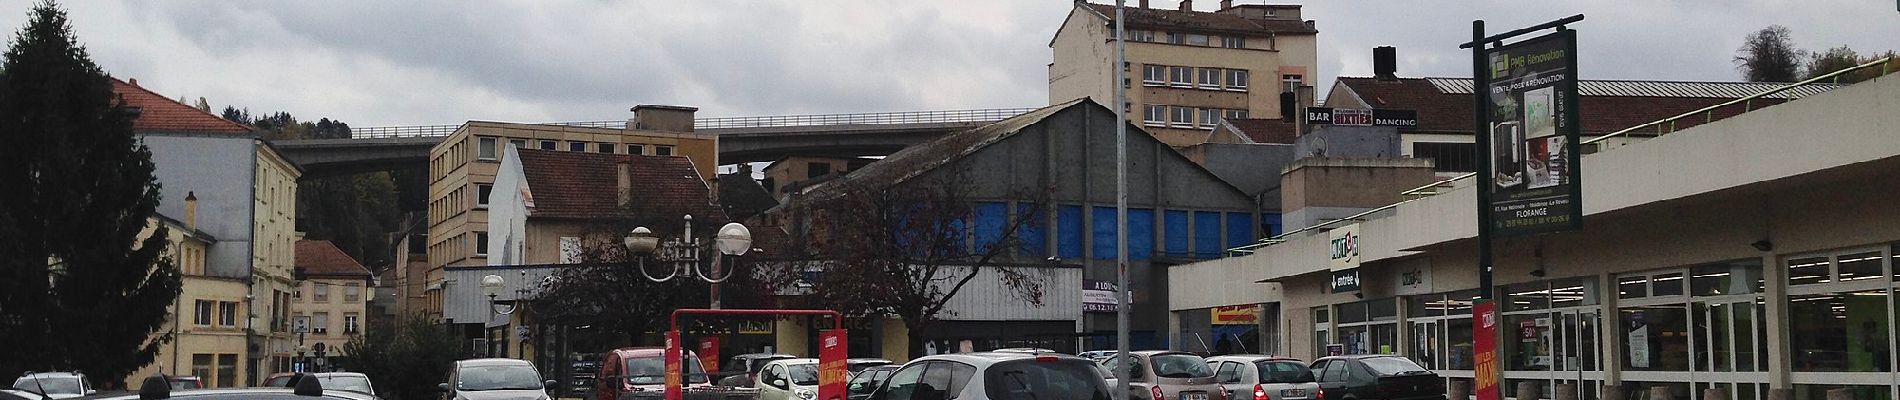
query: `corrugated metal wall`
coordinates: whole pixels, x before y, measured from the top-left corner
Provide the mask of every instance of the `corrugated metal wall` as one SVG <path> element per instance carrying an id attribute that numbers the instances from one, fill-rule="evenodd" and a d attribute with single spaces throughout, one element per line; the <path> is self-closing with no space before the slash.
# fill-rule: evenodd
<path id="1" fill-rule="evenodd" d="M 505 285 L 496 298 L 502 300 L 512 300 L 517 298 L 519 289 L 538 290 L 543 279 L 553 274 L 558 269 L 551 266 L 525 266 L 521 267 L 495 267 L 449 268 L 444 270 L 443 303 L 443 316 L 454 323 L 487 323 L 498 325 L 506 322 L 505 318 L 494 315 L 489 299 L 480 287 L 481 279 L 487 275 L 496 275 L 503 278 Z"/>
<path id="2" fill-rule="evenodd" d="M 938 318 L 945 320 L 982 320 L 987 321 L 1010 320 L 1078 320 L 1082 318 L 1081 292 L 1082 284 L 1082 269 L 1078 267 L 1024 267 L 1014 269 L 1041 280 L 1044 292 L 1039 306 L 1032 305 L 1016 294 L 1001 281 L 1003 273 L 994 269 L 985 269 L 978 272 L 976 277 L 948 302 L 945 313 Z M 946 289 L 955 282 L 943 282 L 940 287 Z"/>

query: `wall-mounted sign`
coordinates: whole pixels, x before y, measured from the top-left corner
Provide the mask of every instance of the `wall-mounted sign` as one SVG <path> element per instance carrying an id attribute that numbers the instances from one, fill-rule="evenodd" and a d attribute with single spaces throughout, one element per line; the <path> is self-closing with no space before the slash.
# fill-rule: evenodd
<path id="1" fill-rule="evenodd" d="M 1358 269 L 1350 269 L 1346 270 L 1338 270 L 1332 271 L 1330 286 L 1332 293 L 1343 293 L 1357 291 L 1360 289 L 1360 277 Z"/>
<path id="2" fill-rule="evenodd" d="M 1306 112 L 1306 124 L 1311 125 L 1372 126 L 1418 127 L 1418 119 L 1416 110 L 1394 109 L 1363 109 L 1320 107 L 1307 107 Z"/>
<path id="3" fill-rule="evenodd" d="M 1493 233 L 1507 236 L 1581 229 L 1581 219 L 1579 173 L 1577 87 L 1574 31 L 1565 30 L 1488 51 L 1490 77 L 1488 86 L 1483 89 L 1489 129 L 1481 133 L 1490 144 L 1489 203 L 1482 205 L 1490 215 Z"/>
<path id="4" fill-rule="evenodd" d="M 1249 305 L 1229 306 L 1217 307 L 1210 309 L 1211 315 L 1211 325 L 1255 325 L 1259 323 L 1260 314 L 1258 305 L 1253 305 Z"/>
<path id="5" fill-rule="evenodd" d="M 1117 290 L 1116 285 L 1112 282 L 1097 280 L 1085 280 L 1082 292 L 1082 304 L 1084 312 L 1115 312 L 1117 304 L 1116 297 Z"/>
<path id="6" fill-rule="evenodd" d="M 1361 258 L 1359 248 L 1359 224 L 1353 224 L 1333 229 L 1328 232 L 1330 240 L 1329 242 L 1330 258 L 1329 270 L 1342 270 L 1356 268 L 1360 265 Z"/>

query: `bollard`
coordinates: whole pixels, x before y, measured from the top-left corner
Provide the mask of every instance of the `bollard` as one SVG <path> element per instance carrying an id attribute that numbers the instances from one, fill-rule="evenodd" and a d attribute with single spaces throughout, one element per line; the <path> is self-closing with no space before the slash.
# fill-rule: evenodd
<path id="1" fill-rule="evenodd" d="M 1795 398 L 1793 390 L 1786 388 L 1778 388 L 1774 389 L 1770 389 L 1768 395 L 1767 400 L 1794 400 Z"/>
<path id="2" fill-rule="evenodd" d="M 1721 388 L 1708 388 L 1703 391 L 1701 399 L 1704 400 L 1731 400 L 1728 392 L 1725 388 Z"/>
<path id="3" fill-rule="evenodd" d="M 1540 399 L 1539 389 L 1536 382 L 1519 382 L 1517 386 L 1516 395 L 1515 399 L 1522 400 Z"/>
<path id="4" fill-rule="evenodd" d="M 1826 392 L 1826 400 L 1854 400 L 1853 389 L 1845 388 L 1840 388 L 1838 389 L 1831 389 Z"/>
<path id="5" fill-rule="evenodd" d="M 1657 400 L 1670 400 L 1675 398 L 1669 387 L 1668 386 L 1650 386 L 1648 399 Z"/>
<path id="6" fill-rule="evenodd" d="M 1452 380 L 1447 388 L 1447 398 L 1454 400 L 1468 400 L 1470 395 L 1470 382 L 1461 380 Z"/>
<path id="7" fill-rule="evenodd" d="M 1620 385 L 1608 384 L 1602 384 L 1599 388 L 1599 400 L 1624 400 L 1624 395 Z"/>
<path id="8" fill-rule="evenodd" d="M 1579 400 L 1578 388 L 1575 384 L 1567 383 L 1559 384 L 1554 388 L 1553 398 L 1556 400 Z"/>

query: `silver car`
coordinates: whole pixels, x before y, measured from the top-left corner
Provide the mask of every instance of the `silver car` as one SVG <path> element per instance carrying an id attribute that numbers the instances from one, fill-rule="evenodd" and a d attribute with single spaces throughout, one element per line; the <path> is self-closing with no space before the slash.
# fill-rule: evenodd
<path id="1" fill-rule="evenodd" d="M 1068 355 L 1054 354 L 1033 354 L 1014 352 L 979 352 L 932 355 L 911 361 L 893 373 L 872 396 L 870 400 L 1104 400 L 1110 399 L 1109 389 L 1097 369 L 1087 360 Z"/>
<path id="2" fill-rule="evenodd" d="M 1195 354 L 1175 351 L 1139 351 L 1130 353 L 1132 363 L 1122 363 L 1119 358 L 1108 358 L 1101 363 L 1111 371 L 1117 368 L 1129 368 L 1130 399 L 1143 400 L 1227 400 L 1221 386 L 1216 383 L 1213 369 L 1208 367 L 1205 359 Z"/>
<path id="3" fill-rule="evenodd" d="M 1228 355 L 1209 358 L 1206 363 L 1215 370 L 1216 380 L 1229 392 L 1229 400 L 1297 400 L 1316 399 L 1320 387 L 1306 363 L 1297 359 L 1262 355 Z"/>
<path id="4" fill-rule="evenodd" d="M 76 372 L 43 372 L 25 374 L 13 382 L 12 389 L 28 392 L 44 396 L 51 399 L 62 399 L 73 398 L 91 395 L 96 393 L 90 381 L 84 374 Z"/>
<path id="5" fill-rule="evenodd" d="M 446 382 L 438 385 L 448 400 L 551 400 L 546 388 L 556 382 L 552 380 L 543 380 L 533 364 L 525 360 L 498 358 L 488 358 L 456 361 Z"/>

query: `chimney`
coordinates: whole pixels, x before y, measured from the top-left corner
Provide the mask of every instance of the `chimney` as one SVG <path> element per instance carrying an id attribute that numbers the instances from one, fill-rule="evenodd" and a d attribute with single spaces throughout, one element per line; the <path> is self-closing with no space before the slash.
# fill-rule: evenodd
<path id="1" fill-rule="evenodd" d="M 1150 0 L 1139 0 L 1138 3 L 1138 7 L 1142 9 L 1146 9 L 1150 8 Z"/>
<path id="2" fill-rule="evenodd" d="M 698 108 L 681 106 L 661 105 L 637 105 L 630 110 L 635 114 L 626 126 L 628 130 L 655 130 L 681 132 L 693 132 L 694 114 Z"/>
<path id="3" fill-rule="evenodd" d="M 1220 5 L 1220 10 L 1227 10 L 1233 8 L 1233 0 L 1221 0 Z"/>
<path id="4" fill-rule="evenodd" d="M 184 212 L 184 218 L 183 222 L 186 229 L 192 230 L 196 230 L 197 203 L 197 199 L 194 192 L 189 191 L 185 199 Z"/>
<path id="5" fill-rule="evenodd" d="M 625 207 L 631 200 L 631 177 L 630 164 L 631 160 L 628 158 L 622 158 L 617 164 L 617 187 L 619 205 Z"/>
<path id="6" fill-rule="evenodd" d="M 130 78 L 127 83 L 131 86 L 137 87 L 138 85 L 138 81 L 134 78 Z"/>
<path id="7" fill-rule="evenodd" d="M 1192 0 L 1182 0 L 1179 4 L 1179 11 L 1193 11 Z"/>
<path id="8" fill-rule="evenodd" d="M 1389 46 L 1381 46 L 1373 48 L 1373 58 L 1375 78 L 1382 81 L 1396 81 L 1396 51 L 1395 47 Z"/>

